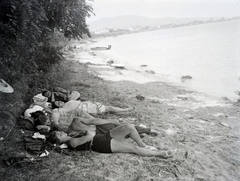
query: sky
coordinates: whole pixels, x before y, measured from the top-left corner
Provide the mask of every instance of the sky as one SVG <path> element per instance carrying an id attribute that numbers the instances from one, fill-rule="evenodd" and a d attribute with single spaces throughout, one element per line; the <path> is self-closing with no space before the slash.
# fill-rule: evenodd
<path id="1" fill-rule="evenodd" d="M 154 18 L 160 18 L 171 17 L 175 18 L 208 17 L 206 18 L 213 17 L 222 17 L 229 18 L 233 17 L 240 16 L 240 0 L 87 0 L 92 6 L 94 10 L 95 16 L 93 15 L 87 19 L 88 22 L 96 20 L 101 18 L 108 17 L 112 17 L 122 15 L 136 15 Z"/>

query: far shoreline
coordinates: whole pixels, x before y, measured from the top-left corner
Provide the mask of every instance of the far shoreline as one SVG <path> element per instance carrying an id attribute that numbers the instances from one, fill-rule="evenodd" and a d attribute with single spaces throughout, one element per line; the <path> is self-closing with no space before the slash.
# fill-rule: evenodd
<path id="1" fill-rule="evenodd" d="M 157 75 L 153 72 L 148 71 L 144 70 L 140 71 L 133 67 L 126 65 L 124 69 L 114 68 L 107 64 L 107 61 L 113 58 L 105 53 L 109 50 L 99 51 L 93 51 L 89 49 L 92 47 L 92 42 L 98 41 L 98 37 L 97 39 L 91 39 L 84 42 L 86 43 L 80 43 L 77 41 L 70 45 L 81 50 L 76 54 L 74 54 L 77 58 L 80 63 L 84 63 L 88 64 L 89 70 L 94 73 L 99 77 L 107 81 L 119 82 L 124 81 L 128 81 L 139 84 L 146 84 L 160 82 L 164 84 L 188 91 L 189 91 L 197 95 L 202 99 L 206 99 L 206 102 L 213 101 L 217 104 L 234 104 L 235 102 L 225 97 L 219 97 L 207 94 L 207 93 L 199 91 L 183 85 L 182 83 L 172 82 L 165 77 L 160 75 Z"/>
<path id="2" fill-rule="evenodd" d="M 185 28 L 178 31 L 184 32 L 178 39 L 183 39 L 185 43 L 195 37 L 204 46 L 199 47 L 199 52 L 196 47 L 193 54 L 187 52 L 191 50 L 191 47 L 187 46 L 184 48 L 178 48 L 177 46 L 173 46 L 174 50 L 171 52 L 171 46 L 166 46 L 166 54 L 157 54 L 158 50 L 164 50 L 164 44 L 169 45 L 168 44 L 163 37 L 163 43 L 155 44 L 149 43 L 146 37 L 154 38 L 151 32 L 140 32 L 139 35 L 133 34 L 124 34 L 123 36 L 111 37 L 103 37 L 95 39 L 92 46 L 103 46 L 112 45 L 112 51 L 98 52 L 94 51 L 93 53 L 99 54 L 104 59 L 110 59 L 125 64 L 126 68 L 137 72 L 146 71 L 151 74 L 159 77 L 159 80 L 180 86 L 200 91 L 214 97 L 228 99 L 235 102 L 239 100 L 239 96 L 234 92 L 240 89 L 238 80 L 240 75 L 235 67 L 239 67 L 240 65 L 238 62 L 239 53 L 235 54 L 232 50 L 234 50 L 233 44 L 227 48 L 220 45 L 225 45 L 224 41 L 218 45 L 218 39 L 214 39 L 213 44 L 206 40 L 211 40 L 211 36 L 213 32 L 208 33 L 208 38 L 204 40 L 198 39 L 202 36 L 187 37 L 183 36 L 185 32 L 189 31 L 193 33 L 193 29 L 188 29 Z M 231 22 L 220 22 L 214 25 L 199 25 L 204 29 L 216 31 L 220 29 L 218 37 L 225 36 L 220 32 L 232 30 L 240 21 L 233 21 Z M 176 56 L 178 55 L 183 65 L 185 64 L 186 69 L 182 66 L 178 69 L 178 64 L 172 55 L 175 49 L 180 51 L 176 51 Z M 205 48 L 208 43 L 212 46 L 212 50 L 208 51 L 205 53 L 200 51 Z M 224 56 L 231 53 L 234 62 L 230 65 L 227 61 L 230 57 Z M 139 45 L 147 45 L 148 47 L 152 47 L 152 51 L 146 51 Z M 172 33 L 167 31 L 167 32 L 159 31 L 157 35 L 161 37 L 166 33 Z M 148 64 L 147 59 L 149 59 L 149 67 L 140 68 L 141 64 Z M 139 44 L 135 48 L 134 40 L 139 39 Z M 161 60 L 161 64 L 157 64 L 157 57 Z M 238 37 L 234 30 L 232 37 Z M 227 52 L 221 54 L 216 51 L 221 48 L 221 52 Z M 139 51 L 143 51 L 142 56 L 143 58 L 140 57 Z M 132 64 L 136 67 L 128 67 L 128 64 Z M 191 79 L 183 79 L 188 76 L 193 78 Z M 175 30 L 173 36 L 177 34 L 178 30 Z M 170 43 L 174 44 L 174 40 L 170 39 Z M 234 39 L 230 39 L 233 43 L 237 43 Z M 167 59 L 171 61 L 162 62 L 162 60 Z M 132 51 L 129 55 L 127 49 L 129 49 Z M 125 45 L 130 48 L 121 48 Z M 219 61 L 224 62 L 219 64 L 215 62 Z M 181 41 L 177 41 L 176 45 L 182 42 Z M 216 67 L 215 70 L 209 67 Z M 195 27 L 194 31 L 200 27 Z M 225 39 L 221 37 L 219 41 Z M 142 62 L 137 65 L 138 61 Z M 192 59 L 194 63 L 190 62 Z M 228 74 L 230 76 L 223 76 Z M 216 57 L 222 57 L 220 59 Z M 156 61 L 156 66 L 154 67 Z M 172 64 L 173 66 L 168 66 Z M 227 68 L 220 68 L 225 67 Z"/>

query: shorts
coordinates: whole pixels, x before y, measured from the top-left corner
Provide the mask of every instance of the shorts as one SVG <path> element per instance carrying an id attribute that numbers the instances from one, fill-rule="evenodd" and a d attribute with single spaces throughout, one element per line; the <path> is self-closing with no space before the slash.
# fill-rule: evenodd
<path id="1" fill-rule="evenodd" d="M 82 109 L 91 114 L 101 114 L 105 112 L 106 112 L 106 110 L 105 106 L 100 103 L 96 102 L 92 103 L 94 102 L 90 102 L 89 101 L 85 102 L 82 102 Z"/>
<path id="2" fill-rule="evenodd" d="M 96 134 L 93 139 L 92 143 L 91 150 L 101 153 L 112 153 L 111 146 L 111 141 L 112 139 L 110 135 L 110 132 L 108 132 L 104 134 Z"/>

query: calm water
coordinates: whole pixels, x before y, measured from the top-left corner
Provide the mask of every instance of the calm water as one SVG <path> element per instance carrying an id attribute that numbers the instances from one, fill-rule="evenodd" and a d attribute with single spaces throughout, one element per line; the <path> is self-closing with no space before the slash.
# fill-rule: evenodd
<path id="1" fill-rule="evenodd" d="M 135 69 L 143 69 L 140 65 L 146 64 L 145 70 L 153 70 L 159 78 L 160 81 L 162 76 L 171 82 L 183 85 L 208 94 L 219 97 L 227 97 L 232 100 L 236 100 L 238 97 L 235 92 L 236 90 L 240 90 L 240 20 L 235 20 L 231 21 L 183 27 L 140 33 L 107 38 L 98 41 L 97 46 L 101 46 L 112 45 L 112 49 L 105 52 L 116 61 L 122 62 L 129 66 L 135 67 Z M 181 82 L 181 77 L 188 75 L 192 77 L 192 79 L 186 82 Z"/>

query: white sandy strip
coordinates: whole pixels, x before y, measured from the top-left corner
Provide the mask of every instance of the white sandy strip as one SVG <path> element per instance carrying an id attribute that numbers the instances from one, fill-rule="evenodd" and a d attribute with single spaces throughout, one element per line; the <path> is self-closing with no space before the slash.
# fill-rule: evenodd
<path id="1" fill-rule="evenodd" d="M 80 51 L 76 49 L 70 56 L 65 58 L 67 58 L 78 61 L 82 63 L 89 63 L 88 66 L 91 72 L 95 72 L 98 76 L 106 80 L 113 81 L 130 81 L 141 84 L 158 81 L 165 82 L 172 85 L 180 87 L 186 90 L 189 88 L 184 88 L 182 85 L 170 82 L 166 78 L 166 77 L 145 71 L 146 69 L 142 67 L 137 68 L 135 67 L 128 67 L 128 65 L 125 65 L 125 69 L 120 69 L 112 67 L 106 62 L 112 58 L 103 51 L 102 52 L 87 50 L 87 49 Z M 185 94 L 186 98 L 192 98 L 196 100 L 195 104 L 186 105 L 186 103 L 183 105 L 179 104 L 179 100 L 182 97 L 176 97 L 176 100 L 169 100 L 169 104 L 177 105 L 185 107 L 190 107 L 194 108 L 211 106 L 228 106 L 225 101 L 222 100 L 215 97 L 211 97 L 205 94 L 201 93 L 194 92 L 194 94 Z M 177 96 L 182 96 L 181 94 Z"/>

